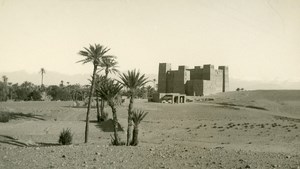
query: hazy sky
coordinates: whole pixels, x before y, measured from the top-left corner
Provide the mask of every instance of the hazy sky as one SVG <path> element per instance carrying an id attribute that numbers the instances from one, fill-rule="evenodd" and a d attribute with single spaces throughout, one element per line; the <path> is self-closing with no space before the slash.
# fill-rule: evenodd
<path id="1" fill-rule="evenodd" d="M 112 49 L 108 54 L 117 55 L 121 70 L 126 70 L 136 68 L 145 73 L 157 74 L 159 62 L 170 62 L 174 70 L 179 65 L 186 65 L 191 67 L 210 63 L 216 66 L 223 65 L 228 65 L 230 70 L 230 77 L 242 79 L 300 81 L 300 1 L 296 0 L 235 0 L 139 0 L 0 0 L 0 72 L 7 72 L 21 70 L 25 70 L 29 72 L 38 72 L 42 66 L 47 70 L 68 74 L 88 73 L 92 72 L 92 66 L 74 63 L 82 58 L 77 52 L 90 44 L 99 43 Z"/>

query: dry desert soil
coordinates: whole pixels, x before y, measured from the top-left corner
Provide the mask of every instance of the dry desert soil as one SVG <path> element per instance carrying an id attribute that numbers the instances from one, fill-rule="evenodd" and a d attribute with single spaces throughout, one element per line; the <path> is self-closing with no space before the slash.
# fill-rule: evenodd
<path id="1" fill-rule="evenodd" d="M 134 107 L 142 109 L 149 113 L 140 125 L 139 145 L 135 147 L 117 146 L 111 146 L 110 142 L 112 131 L 111 120 L 100 123 L 96 122 L 96 110 L 92 108 L 90 127 L 89 143 L 84 145 L 84 135 L 86 108 L 72 108 L 73 102 L 0 102 L 0 110 L 10 112 L 12 119 L 7 123 L 0 123 L 0 169 L 63 168 L 89 168 L 93 169 L 106 168 L 209 168 L 289 168 L 300 169 L 300 91 L 283 90 L 279 91 L 246 91 L 222 93 L 202 98 L 197 98 L 195 102 L 183 104 L 168 104 L 150 103 L 145 100 L 135 100 Z M 122 140 L 126 140 L 127 112 L 128 100 L 117 108 L 119 122 L 122 127 L 119 132 Z M 74 135 L 72 145 L 62 146 L 57 144 L 59 133 L 65 128 L 70 128 Z M 109 107 L 105 110 L 111 115 Z"/>

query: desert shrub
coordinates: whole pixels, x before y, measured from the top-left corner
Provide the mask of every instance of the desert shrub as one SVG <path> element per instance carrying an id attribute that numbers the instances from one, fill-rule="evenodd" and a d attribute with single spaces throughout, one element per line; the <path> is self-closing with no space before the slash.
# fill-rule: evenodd
<path id="1" fill-rule="evenodd" d="M 72 144 L 73 134 L 71 133 L 71 129 L 67 128 L 68 129 L 62 129 L 64 130 L 60 133 L 59 140 L 58 142 L 63 145 L 68 145 Z"/>
<path id="2" fill-rule="evenodd" d="M 4 123 L 9 122 L 10 117 L 9 114 L 10 113 L 4 112 L 0 112 L 0 122 Z"/>

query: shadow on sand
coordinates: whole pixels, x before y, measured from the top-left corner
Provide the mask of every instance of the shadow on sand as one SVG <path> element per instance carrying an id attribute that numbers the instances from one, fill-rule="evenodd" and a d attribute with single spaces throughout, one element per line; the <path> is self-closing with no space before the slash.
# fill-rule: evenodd
<path id="1" fill-rule="evenodd" d="M 261 107 L 250 105 L 239 105 L 231 103 L 221 102 L 223 103 L 217 103 L 217 104 L 230 107 L 233 108 L 238 107 L 242 107 L 254 109 L 263 110 L 267 111 L 269 109 L 263 108 L 265 107 Z"/>
<path id="2" fill-rule="evenodd" d="M 20 147 L 25 147 L 30 146 L 26 143 L 22 142 L 17 139 L 10 136 L 2 135 L 0 135 L 0 143 L 12 145 Z"/>
<path id="3" fill-rule="evenodd" d="M 38 115 L 32 114 L 30 113 L 26 114 L 19 112 L 13 112 L 1 111 L 0 114 L 4 114 L 8 115 L 9 119 L 9 120 L 24 119 L 32 119 L 45 121 L 45 120 L 42 115 Z"/>
<path id="4" fill-rule="evenodd" d="M 100 122 L 94 121 L 89 121 L 92 123 L 97 123 L 96 126 L 98 128 L 105 132 L 114 132 L 114 126 L 113 121 L 112 119 L 108 119 L 110 120 Z M 124 130 L 122 126 L 121 127 L 120 123 L 118 123 L 118 131 L 119 131 L 123 132 Z"/>
<path id="5" fill-rule="evenodd" d="M 7 144 L 20 147 L 44 147 L 57 146 L 61 146 L 61 144 L 55 143 L 49 143 L 37 142 L 37 143 L 30 141 L 25 142 L 17 139 L 13 137 L 5 135 L 0 135 L 0 145 L 1 143 L 3 144 Z"/>

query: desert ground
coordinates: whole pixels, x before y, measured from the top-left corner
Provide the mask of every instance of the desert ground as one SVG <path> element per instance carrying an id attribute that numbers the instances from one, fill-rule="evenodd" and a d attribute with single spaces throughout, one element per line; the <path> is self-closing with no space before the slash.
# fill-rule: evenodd
<path id="1" fill-rule="evenodd" d="M 300 91 L 283 90 L 279 91 L 244 91 L 223 93 L 195 99 L 195 102 L 183 104 L 170 104 L 150 103 L 145 100 L 135 100 L 135 107 L 150 112 L 140 125 L 139 145 L 135 147 L 131 146 L 111 146 L 110 141 L 113 131 L 110 120 L 100 123 L 96 123 L 96 109 L 92 109 L 90 127 L 89 144 L 84 144 L 84 136 L 86 108 L 73 108 L 73 102 L 6 102 L 0 103 L 0 110 L 9 111 L 13 119 L 6 123 L 0 123 L 0 169 L 47 168 L 132 168 L 234 168 L 289 168 L 300 169 Z M 122 128 L 119 133 L 122 139 L 126 141 L 127 112 L 128 100 L 117 109 L 119 122 Z M 65 128 L 70 128 L 74 134 L 73 145 L 63 146 L 57 144 L 59 133 Z M 111 115 L 111 110 L 107 106 L 106 111 Z"/>

